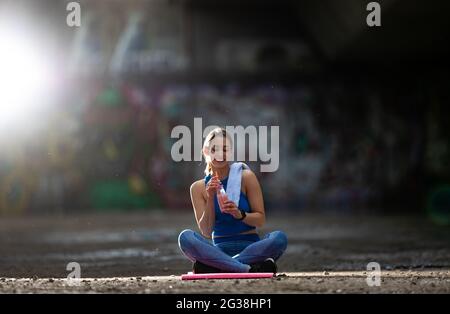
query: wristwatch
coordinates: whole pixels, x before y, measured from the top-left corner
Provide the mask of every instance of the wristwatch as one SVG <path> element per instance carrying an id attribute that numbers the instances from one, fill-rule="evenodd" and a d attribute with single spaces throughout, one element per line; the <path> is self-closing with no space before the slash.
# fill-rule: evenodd
<path id="1" fill-rule="evenodd" d="M 246 215 L 246 212 L 240 209 L 240 210 L 242 217 L 239 219 L 237 220 L 241 220 L 245 219 Z"/>

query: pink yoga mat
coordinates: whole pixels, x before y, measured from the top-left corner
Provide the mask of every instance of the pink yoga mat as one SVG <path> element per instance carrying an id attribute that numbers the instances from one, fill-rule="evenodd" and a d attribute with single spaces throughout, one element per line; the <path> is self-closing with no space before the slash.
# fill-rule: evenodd
<path id="1" fill-rule="evenodd" d="M 189 280 L 212 279 L 245 279 L 266 278 L 271 278 L 275 275 L 272 273 L 214 273 L 198 274 L 194 274 L 193 272 L 189 272 L 186 274 L 181 275 L 181 279 L 184 280 Z"/>

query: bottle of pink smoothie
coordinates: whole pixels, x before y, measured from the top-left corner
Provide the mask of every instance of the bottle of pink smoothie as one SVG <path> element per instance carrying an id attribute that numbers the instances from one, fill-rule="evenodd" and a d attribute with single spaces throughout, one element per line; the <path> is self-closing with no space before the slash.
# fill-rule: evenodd
<path id="1" fill-rule="evenodd" d="M 223 212 L 223 206 L 224 204 L 228 199 L 226 192 L 224 189 L 223 185 L 221 185 L 219 189 L 217 191 L 217 198 L 219 205 L 221 211 Z"/>

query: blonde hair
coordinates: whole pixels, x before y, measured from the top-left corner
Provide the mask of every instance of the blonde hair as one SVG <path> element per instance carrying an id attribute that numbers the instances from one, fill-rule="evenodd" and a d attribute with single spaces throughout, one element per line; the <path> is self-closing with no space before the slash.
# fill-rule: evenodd
<path id="1" fill-rule="evenodd" d="M 225 137 L 232 143 L 232 141 L 231 137 L 225 129 L 223 128 L 218 127 L 209 132 L 205 139 L 204 143 L 203 144 L 203 149 L 209 146 L 211 141 L 218 135 Z M 212 174 L 212 170 L 211 163 L 206 160 L 206 167 L 204 171 L 206 175 L 208 175 Z M 202 153 L 204 156 L 204 152 L 202 149 Z"/>

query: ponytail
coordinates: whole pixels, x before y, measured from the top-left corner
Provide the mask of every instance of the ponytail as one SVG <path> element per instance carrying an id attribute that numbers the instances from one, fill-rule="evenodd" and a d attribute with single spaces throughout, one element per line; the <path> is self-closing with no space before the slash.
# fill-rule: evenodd
<path id="1" fill-rule="evenodd" d="M 212 174 L 212 168 L 210 162 L 207 161 L 206 163 L 206 167 L 204 171 L 206 175 L 208 175 Z"/>

